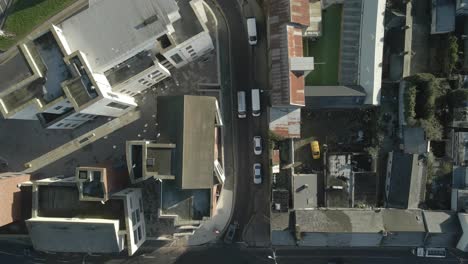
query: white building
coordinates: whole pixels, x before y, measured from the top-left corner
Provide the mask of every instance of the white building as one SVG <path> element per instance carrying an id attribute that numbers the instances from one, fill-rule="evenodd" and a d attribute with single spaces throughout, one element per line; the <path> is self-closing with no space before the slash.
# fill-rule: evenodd
<path id="1" fill-rule="evenodd" d="M 89 8 L 56 25 L 52 25 L 49 32 L 27 43 L 20 45 L 15 54 L 0 59 L 0 111 L 5 118 L 12 119 L 40 120 L 46 128 L 69 129 L 74 128 L 98 116 L 118 117 L 137 106 L 134 96 L 170 76 L 170 68 L 179 68 L 201 57 L 214 48 L 206 26 L 207 20 L 202 0 L 182 0 L 177 2 L 172 0 L 97 0 L 89 2 Z"/>
<path id="2" fill-rule="evenodd" d="M 104 168 L 78 168 L 75 177 L 54 177 L 32 182 L 25 182 L 21 184 L 21 188 L 32 188 L 32 211 L 31 218 L 25 221 L 34 249 L 41 251 L 54 252 L 101 253 L 118 253 L 126 248 L 131 257 L 146 240 L 145 222 L 143 212 L 142 191 L 137 188 L 131 188 L 121 189 L 116 192 L 116 179 L 120 176 L 109 172 Z"/>

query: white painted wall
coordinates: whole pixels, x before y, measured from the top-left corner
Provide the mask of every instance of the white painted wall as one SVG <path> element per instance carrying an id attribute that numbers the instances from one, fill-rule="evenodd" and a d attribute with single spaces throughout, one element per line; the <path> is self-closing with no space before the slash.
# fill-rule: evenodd
<path id="1" fill-rule="evenodd" d="M 213 43 L 211 38 L 208 32 L 204 31 L 189 39 L 169 50 L 161 54 L 177 68 L 179 68 L 193 61 L 209 52 L 214 49 Z M 177 54 L 182 58 L 181 62 L 177 64 L 170 56 Z"/>
<path id="2" fill-rule="evenodd" d="M 147 69 L 139 74 L 120 84 L 112 88 L 113 90 L 125 95 L 134 96 L 143 91 L 149 88 L 159 82 L 171 76 L 170 72 L 162 65 L 158 62 L 156 62 L 155 65 Z"/>
<path id="3" fill-rule="evenodd" d="M 57 26 L 53 25 L 51 26 L 51 30 L 53 34 L 56 38 L 57 43 L 58 41 L 59 46 L 64 54 L 66 56 L 71 54 L 72 52 L 71 48 L 70 48 L 68 43 L 63 33 L 62 29 Z"/>

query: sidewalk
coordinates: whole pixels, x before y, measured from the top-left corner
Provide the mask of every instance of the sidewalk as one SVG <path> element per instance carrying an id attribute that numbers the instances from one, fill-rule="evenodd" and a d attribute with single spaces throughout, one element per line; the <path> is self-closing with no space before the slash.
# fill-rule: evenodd
<path id="1" fill-rule="evenodd" d="M 187 239 L 187 244 L 191 246 L 202 245 L 213 241 L 220 238 L 223 234 L 223 230 L 226 229 L 232 215 L 234 204 L 235 194 L 233 190 L 235 190 L 234 165 L 228 166 L 224 164 L 226 176 L 226 180 L 224 184 L 215 210 L 212 218 L 202 223 L 200 227 L 196 230 L 194 234 Z M 219 14 L 217 16 L 210 6 L 205 1 L 204 6 L 214 19 L 216 26 L 216 46 L 218 50 L 218 61 L 222 61 L 221 57 L 223 53 L 219 51 L 220 46 L 219 27 Z M 225 113 L 232 113 L 231 109 L 232 97 L 230 101 L 224 99 L 223 109 L 228 111 L 224 111 L 225 123 L 224 132 L 232 131 L 233 130 L 225 127 L 227 126 L 232 126 L 231 118 Z M 223 75 L 227 73 L 219 69 L 223 93 L 228 89 L 230 89 L 230 82 L 226 82 L 226 77 Z M 225 143 L 230 143 L 232 135 L 226 134 L 222 137 L 226 138 Z M 234 156 L 233 153 L 225 153 L 226 160 L 231 160 L 226 157 Z M 231 148 L 224 147 L 224 151 Z M 225 46 L 229 46 L 229 43 L 222 45 Z M 220 63 L 219 67 L 226 64 Z"/>

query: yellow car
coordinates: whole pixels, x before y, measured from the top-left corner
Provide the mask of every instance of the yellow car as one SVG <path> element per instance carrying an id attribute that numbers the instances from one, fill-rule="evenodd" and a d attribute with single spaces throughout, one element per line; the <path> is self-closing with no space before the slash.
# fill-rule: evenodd
<path id="1" fill-rule="evenodd" d="M 320 157 L 320 149 L 319 142 L 315 140 L 310 143 L 312 154 L 313 159 L 319 159 Z"/>

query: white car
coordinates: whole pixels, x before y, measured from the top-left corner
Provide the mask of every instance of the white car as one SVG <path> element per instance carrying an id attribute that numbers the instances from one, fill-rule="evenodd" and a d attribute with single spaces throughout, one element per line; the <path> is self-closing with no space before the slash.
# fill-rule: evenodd
<path id="1" fill-rule="evenodd" d="M 256 136 L 253 138 L 254 146 L 254 151 L 255 155 L 261 155 L 262 153 L 262 149 L 261 138 L 260 136 Z"/>
<path id="2" fill-rule="evenodd" d="M 259 163 L 255 163 L 253 166 L 254 179 L 254 183 L 256 184 L 260 184 L 262 183 L 261 168 L 261 164 Z"/>

